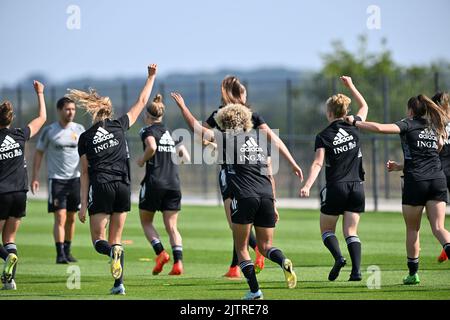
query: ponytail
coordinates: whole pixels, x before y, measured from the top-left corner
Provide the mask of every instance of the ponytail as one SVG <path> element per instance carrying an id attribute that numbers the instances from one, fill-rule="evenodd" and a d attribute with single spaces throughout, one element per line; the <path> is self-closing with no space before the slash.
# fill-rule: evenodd
<path id="1" fill-rule="evenodd" d="M 448 120 L 447 114 L 444 111 L 444 110 L 434 103 L 431 99 L 424 95 L 420 94 L 415 98 L 416 102 L 414 104 L 416 108 L 420 113 L 425 113 L 421 115 L 425 115 L 431 128 L 435 130 L 439 137 L 447 137 L 447 134 L 445 128 L 447 124 Z M 416 116 L 420 116 L 420 114 L 415 114 Z"/>
<path id="2" fill-rule="evenodd" d="M 94 123 L 112 117 L 113 113 L 111 101 L 109 97 L 102 97 L 97 93 L 95 89 L 89 88 L 89 92 L 86 92 L 75 89 L 68 89 L 69 93 L 65 96 L 72 100 L 77 104 L 79 108 L 85 109 L 87 113 L 91 114 Z"/>

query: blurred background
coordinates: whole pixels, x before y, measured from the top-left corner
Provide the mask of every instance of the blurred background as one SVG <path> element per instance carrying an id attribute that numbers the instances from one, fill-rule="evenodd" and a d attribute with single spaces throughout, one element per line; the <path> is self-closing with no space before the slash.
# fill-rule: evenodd
<path id="1" fill-rule="evenodd" d="M 421 92 L 431 97 L 437 91 L 450 91 L 450 44 L 448 40 L 450 4 L 447 0 L 417 1 L 398 0 L 350 1 L 283 1 L 255 0 L 222 2 L 201 0 L 185 1 L 49 1 L 1 0 L 0 5 L 0 100 L 10 100 L 15 108 L 16 117 L 14 126 L 26 125 L 37 112 L 37 103 L 32 86 L 32 79 L 45 82 L 49 124 L 56 120 L 56 101 L 65 94 L 67 88 L 96 88 L 100 94 L 111 97 L 117 117 L 127 111 L 137 97 L 146 77 L 146 65 L 158 62 L 159 70 L 153 93 L 162 92 L 166 105 L 165 123 L 172 129 L 187 127 L 169 95 L 171 91 L 180 91 L 196 117 L 205 120 L 220 104 L 220 83 L 226 75 L 237 75 L 247 87 L 249 101 L 253 109 L 262 115 L 272 129 L 276 128 L 307 176 L 314 153 L 315 135 L 328 125 L 325 115 L 325 100 L 336 92 L 349 93 L 339 82 L 339 75 L 350 75 L 370 106 L 369 120 L 383 122 L 394 122 L 404 117 L 408 98 Z M 398 136 L 364 135 L 363 152 L 366 175 L 366 193 L 372 209 L 377 209 L 390 202 L 400 204 L 400 174 L 387 174 L 384 163 L 389 159 L 402 161 L 403 157 Z M 220 203 L 216 165 L 190 165 L 180 167 L 184 200 L 199 203 Z M 276 179 L 278 197 L 286 199 L 285 205 L 318 207 L 317 193 L 324 184 L 323 172 L 309 201 L 297 198 L 300 183 L 282 158 Z M 134 200 L 144 173 L 134 162 L 143 149 L 137 132 L 143 125 L 142 121 L 129 131 L 128 137 L 132 160 Z M 36 141 L 36 137 L 27 145 L 27 158 L 30 169 Z M 88 127 L 91 119 L 80 110 L 75 120 Z M 46 167 L 41 170 L 42 193 L 45 197 Z"/>

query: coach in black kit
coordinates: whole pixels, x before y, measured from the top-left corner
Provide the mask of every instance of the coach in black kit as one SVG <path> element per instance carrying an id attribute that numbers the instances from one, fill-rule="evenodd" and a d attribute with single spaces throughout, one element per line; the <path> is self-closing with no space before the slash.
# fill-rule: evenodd
<path id="1" fill-rule="evenodd" d="M 360 215 L 365 210 L 364 177 L 364 171 L 362 165 L 362 158 L 359 129 L 345 122 L 351 100 L 343 94 L 338 94 L 329 98 L 327 102 L 327 117 L 330 125 L 317 135 L 315 143 L 315 159 L 311 165 L 310 174 L 304 186 L 300 191 L 300 196 L 309 197 L 310 189 L 315 181 L 325 161 L 326 172 L 326 186 L 320 191 L 321 206 L 320 225 L 323 243 L 333 256 L 335 262 L 329 274 L 328 279 L 333 282 L 338 276 L 342 267 L 347 263 L 342 255 L 335 233 L 336 225 L 340 215 L 343 215 L 343 230 L 352 263 L 352 269 L 349 281 L 362 281 L 360 269 L 361 259 L 361 244 L 357 232 Z M 366 119 L 368 111 L 367 103 L 354 85 L 351 78 L 343 76 L 341 79 L 344 85 L 350 90 L 357 101 L 359 109 L 355 118 L 361 121 Z"/>
<path id="2" fill-rule="evenodd" d="M 26 126 L 22 128 L 10 128 L 14 116 L 13 105 L 8 101 L 4 101 L 0 105 L 0 202 L 2 207 L 0 211 L 0 232 L 2 235 L 3 246 L 0 246 L 0 257 L 5 260 L 5 264 L 2 275 L 1 280 L 3 284 L 3 290 L 16 290 L 15 276 L 18 259 L 17 247 L 15 243 L 16 236 L 21 220 L 26 214 L 26 206 L 28 186 L 28 181 L 25 157 L 25 143 L 38 132 L 46 121 L 46 109 L 44 95 L 44 85 L 37 81 L 34 81 L 34 88 L 38 98 L 39 112 L 39 116 L 33 120 Z"/>
<path id="3" fill-rule="evenodd" d="M 124 256 L 121 241 L 122 233 L 127 213 L 130 209 L 130 180 L 128 148 L 125 137 L 125 133 L 136 121 L 148 101 L 156 75 L 156 65 L 149 65 L 148 70 L 148 78 L 137 101 L 130 109 L 128 113 L 115 120 L 111 120 L 113 114 L 112 105 L 109 97 L 101 97 L 93 89 L 88 93 L 77 90 L 71 90 L 68 96 L 70 98 L 92 115 L 93 125 L 80 136 L 78 145 L 81 167 L 81 205 L 79 216 L 81 222 L 85 222 L 87 209 L 89 210 L 91 235 L 95 249 L 101 254 L 111 257 L 111 273 L 115 282 L 110 294 L 125 294 L 125 288 L 123 284 L 123 274 Z M 106 227 L 109 221 L 109 228 L 108 241 L 106 241 Z"/>

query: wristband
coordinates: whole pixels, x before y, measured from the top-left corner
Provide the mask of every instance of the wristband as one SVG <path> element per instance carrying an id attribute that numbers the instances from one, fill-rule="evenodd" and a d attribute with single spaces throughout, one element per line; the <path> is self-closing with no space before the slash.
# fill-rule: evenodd
<path id="1" fill-rule="evenodd" d="M 352 125 L 356 127 L 356 122 L 360 120 L 357 119 L 354 119 L 352 123 Z"/>

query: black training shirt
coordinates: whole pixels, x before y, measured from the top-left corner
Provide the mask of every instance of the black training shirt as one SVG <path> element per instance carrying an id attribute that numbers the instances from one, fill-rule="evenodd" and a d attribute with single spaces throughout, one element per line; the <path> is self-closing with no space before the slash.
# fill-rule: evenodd
<path id="1" fill-rule="evenodd" d="M 438 145 L 438 138 L 435 131 L 428 127 L 427 121 L 424 118 L 416 118 L 410 119 L 404 119 L 395 123 L 400 129 L 400 135 L 404 157 L 404 174 L 405 180 L 410 179 L 417 181 L 428 180 L 440 178 L 445 178 L 442 168 L 441 162 L 439 158 Z"/>
<path id="2" fill-rule="evenodd" d="M 229 184 L 232 194 L 236 199 L 253 198 L 269 198 L 274 199 L 271 181 L 267 173 L 268 168 L 267 161 L 267 148 L 256 133 L 253 131 L 249 133 L 244 133 L 234 136 L 228 134 L 227 141 L 235 144 L 232 149 L 229 145 L 226 149 L 228 153 L 227 156 L 231 161 L 227 162 L 226 172 L 229 180 Z"/>
<path id="3" fill-rule="evenodd" d="M 28 189 L 28 179 L 26 167 L 26 162 L 24 153 L 25 151 L 25 142 L 30 139 L 31 132 L 29 127 L 27 126 L 23 128 L 4 128 L 0 129 L 0 194 L 12 192 L 27 191 Z"/>
<path id="4" fill-rule="evenodd" d="M 342 120 L 337 120 L 332 123 L 316 136 L 315 145 L 315 150 L 321 148 L 325 148 L 325 163 L 326 185 L 343 182 L 356 182 L 364 181 L 364 172 L 362 164 L 362 155 L 360 141 L 360 130 Z M 355 119 L 361 121 L 360 117 L 356 116 Z"/>
<path id="5" fill-rule="evenodd" d="M 125 137 L 125 133 L 129 128 L 129 119 L 127 113 L 115 121 L 108 119 L 98 122 L 81 134 L 78 144 L 78 150 L 80 157 L 85 154 L 89 163 L 89 173 L 90 183 L 107 183 L 117 181 L 122 181 L 128 184 L 130 183 L 129 158 L 129 153 L 127 143 Z"/>
<path id="6" fill-rule="evenodd" d="M 157 148 L 152 158 L 146 162 L 146 174 L 143 182 L 150 184 L 151 188 L 169 190 L 180 190 L 180 185 L 178 169 L 178 165 L 173 162 L 172 157 L 176 152 L 176 143 L 173 139 L 169 130 L 163 123 L 157 123 L 141 129 L 140 134 L 143 144 L 144 152 L 146 147 L 145 143 L 145 139 L 150 136 L 154 137 L 156 142 Z"/>

